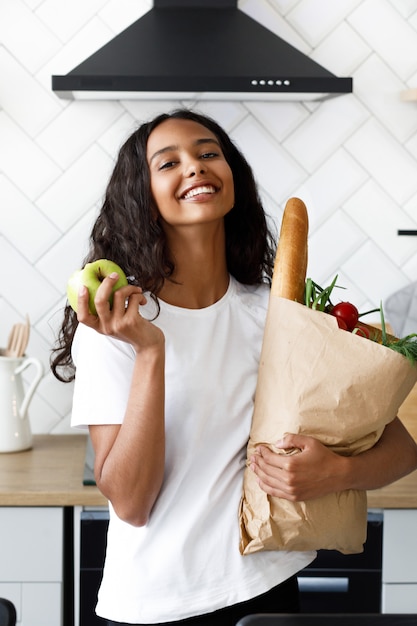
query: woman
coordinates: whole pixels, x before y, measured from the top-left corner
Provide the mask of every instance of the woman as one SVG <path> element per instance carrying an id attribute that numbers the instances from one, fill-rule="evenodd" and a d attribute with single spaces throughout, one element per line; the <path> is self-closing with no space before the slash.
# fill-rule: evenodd
<path id="1" fill-rule="evenodd" d="M 52 368 L 57 377 L 61 366 L 77 366 L 72 420 L 73 426 L 88 426 L 96 456 L 95 467 L 97 486 L 109 500 L 110 518 L 106 559 L 96 612 L 113 624 L 139 624 L 184 623 L 194 626 L 214 624 L 233 626 L 243 615 L 259 612 L 289 612 L 298 610 L 296 573 L 314 559 L 314 553 L 260 552 L 246 556 L 239 555 L 238 512 L 262 338 L 275 250 L 250 167 L 226 134 L 212 119 L 183 109 L 144 124 L 123 145 L 107 189 L 104 204 L 92 232 L 89 260 L 106 257 L 116 261 L 135 282 L 117 291 L 111 311 L 107 302 L 117 274 L 105 278 L 95 297 L 97 316 L 89 314 L 87 289 L 79 290 L 78 321 L 68 307 Z M 349 488 L 371 489 L 394 480 L 417 467 L 417 447 L 399 421 L 394 419 L 375 448 L 355 458 L 341 458 L 310 437 L 288 435 L 280 447 L 300 447 L 302 454 L 282 458 L 262 448 L 252 460 L 252 468 L 265 492 L 290 499 L 306 499 Z"/>

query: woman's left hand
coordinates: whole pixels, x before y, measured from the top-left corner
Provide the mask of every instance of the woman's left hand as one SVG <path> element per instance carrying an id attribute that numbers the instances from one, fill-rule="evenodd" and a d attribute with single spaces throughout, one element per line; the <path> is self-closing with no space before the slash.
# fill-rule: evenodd
<path id="1" fill-rule="evenodd" d="M 257 476 L 260 487 L 269 495 L 293 501 L 307 500 L 323 496 L 338 490 L 339 481 L 343 475 L 346 458 L 333 452 L 316 439 L 310 436 L 290 434 L 274 444 L 276 447 L 285 450 L 297 449 L 300 451 L 292 454 L 282 454 L 272 451 L 267 447 L 260 444 L 250 460 L 250 466 Z"/>

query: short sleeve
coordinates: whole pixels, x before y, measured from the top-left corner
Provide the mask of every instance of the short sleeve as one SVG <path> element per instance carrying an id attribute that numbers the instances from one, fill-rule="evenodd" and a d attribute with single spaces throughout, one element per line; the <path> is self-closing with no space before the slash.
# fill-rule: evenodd
<path id="1" fill-rule="evenodd" d="M 134 348 L 129 344 L 113 338 L 103 335 L 80 323 L 76 331 L 72 348 L 72 355 L 76 370 L 71 421 L 71 427 L 85 428 L 90 425 L 109 424 L 119 424 L 123 422 L 130 390 L 131 381 L 135 358 Z"/>

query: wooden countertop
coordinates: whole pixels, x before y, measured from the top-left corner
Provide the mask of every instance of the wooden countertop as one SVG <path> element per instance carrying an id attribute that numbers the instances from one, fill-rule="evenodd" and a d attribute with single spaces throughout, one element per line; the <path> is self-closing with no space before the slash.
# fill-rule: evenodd
<path id="1" fill-rule="evenodd" d="M 32 450 L 10 453 L 0 453 L 0 506 L 107 506 L 107 501 L 95 486 L 83 486 L 84 465 L 87 439 L 86 435 L 74 435 L 35 435 Z"/>
<path id="2" fill-rule="evenodd" d="M 368 492 L 368 507 L 373 508 L 417 508 L 417 470 L 415 472 L 392 484 L 381 489 Z M 416 385 L 400 408 L 398 415 L 412 436 L 417 442 L 417 385 Z"/>
<path id="3" fill-rule="evenodd" d="M 35 435 L 32 450 L 13 453 L 0 453 L 0 506 L 107 506 L 107 501 L 95 486 L 83 486 L 83 479 L 87 437 L 81 434 L 69 435 Z M 368 492 L 368 508 L 417 508 L 417 471 L 393 484 L 378 490 Z M 412 435 L 417 441 L 417 386 L 413 390 L 400 410 L 399 415 Z"/>

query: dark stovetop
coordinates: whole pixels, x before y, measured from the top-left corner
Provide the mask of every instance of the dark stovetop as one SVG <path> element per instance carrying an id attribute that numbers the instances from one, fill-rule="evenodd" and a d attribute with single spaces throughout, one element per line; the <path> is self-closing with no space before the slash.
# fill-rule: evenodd
<path id="1" fill-rule="evenodd" d="M 87 441 L 86 450 L 85 463 L 84 467 L 83 484 L 86 485 L 96 485 L 94 474 L 94 458 L 95 456 L 94 451 L 90 437 L 88 437 Z"/>

